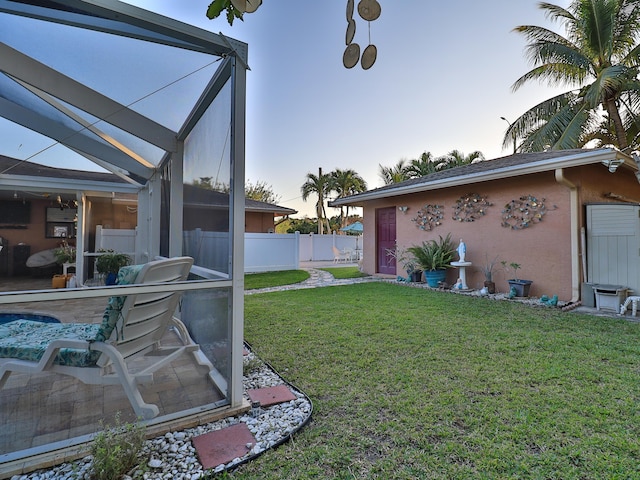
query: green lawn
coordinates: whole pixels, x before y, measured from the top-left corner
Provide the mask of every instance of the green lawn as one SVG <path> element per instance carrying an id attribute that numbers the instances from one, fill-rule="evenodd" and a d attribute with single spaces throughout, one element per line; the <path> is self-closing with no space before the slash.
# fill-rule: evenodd
<path id="1" fill-rule="evenodd" d="M 258 355 L 310 396 L 315 408 L 312 421 L 289 442 L 230 473 L 229 478 L 246 479 L 470 479 L 540 478 L 571 479 L 640 478 L 640 324 L 543 308 L 532 308 L 513 302 L 488 300 L 382 283 L 364 284 L 246 296 L 246 337 Z"/>
<path id="2" fill-rule="evenodd" d="M 309 273 L 303 270 L 286 270 L 288 271 L 267 272 L 261 273 L 247 274 L 244 276 L 245 290 L 279 286 L 299 283 L 309 278 Z"/>
<path id="3" fill-rule="evenodd" d="M 347 267 L 334 267 L 322 268 L 318 269 L 331 273 L 336 279 L 343 279 L 358 278 L 368 276 L 367 274 L 361 272 L 358 267 L 352 266 Z"/>

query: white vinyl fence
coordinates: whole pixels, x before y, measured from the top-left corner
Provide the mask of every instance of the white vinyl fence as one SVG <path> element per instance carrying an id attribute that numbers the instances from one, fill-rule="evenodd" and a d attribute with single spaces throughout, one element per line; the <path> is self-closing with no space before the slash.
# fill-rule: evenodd
<path id="1" fill-rule="evenodd" d="M 331 261 L 334 257 L 332 247 L 336 246 L 339 250 L 351 250 L 358 253 L 362 248 L 362 236 L 302 234 L 297 233 L 289 234 L 245 233 L 245 273 L 299 269 L 299 261 Z M 197 229 L 183 233 L 184 254 L 194 257 L 194 264 L 209 269 L 225 273 L 229 273 L 229 233 L 213 232 Z M 100 229 L 97 236 L 100 240 L 99 248 L 110 249 L 132 253 L 135 247 L 136 231 L 121 229 Z"/>

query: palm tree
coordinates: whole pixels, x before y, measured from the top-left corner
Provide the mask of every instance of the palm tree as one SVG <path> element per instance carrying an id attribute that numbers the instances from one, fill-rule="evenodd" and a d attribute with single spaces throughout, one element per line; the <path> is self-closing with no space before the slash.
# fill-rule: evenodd
<path id="1" fill-rule="evenodd" d="M 386 167 L 379 164 L 379 174 L 382 179 L 386 185 L 388 185 L 401 182 L 410 178 L 407 168 L 406 162 L 404 159 L 400 159 L 393 167 Z"/>
<path id="2" fill-rule="evenodd" d="M 437 159 L 437 169 L 441 170 L 475 163 L 486 160 L 481 151 L 475 151 L 467 155 L 465 155 L 461 150 L 454 149 L 444 156 Z"/>
<path id="3" fill-rule="evenodd" d="M 316 194 L 318 198 L 316 209 L 318 221 L 318 234 L 323 234 L 325 225 L 328 233 L 330 231 L 329 222 L 328 224 L 324 202 L 329 195 L 333 188 L 332 178 L 330 174 L 323 174 L 321 167 L 317 176 L 311 173 L 308 173 L 306 182 L 302 185 L 301 190 L 303 202 L 312 194 Z"/>
<path id="4" fill-rule="evenodd" d="M 337 169 L 331 173 L 332 181 L 332 190 L 337 193 L 337 198 L 341 198 L 363 192 L 367 190 L 367 185 L 365 180 L 353 170 L 349 169 L 345 170 Z M 346 209 L 346 215 L 345 215 L 341 205 L 340 210 L 340 223 L 341 227 L 345 227 L 349 214 L 349 207 L 347 204 Z"/>
<path id="5" fill-rule="evenodd" d="M 638 145 L 637 133 L 640 120 L 637 114 L 640 107 L 640 82 L 637 77 L 640 63 L 640 2 L 636 0 L 574 0 L 567 9 L 548 3 L 538 4 L 551 20 L 563 23 L 566 30 L 566 37 L 542 27 L 525 25 L 513 29 L 525 36 L 529 42 L 526 49 L 534 68 L 518 79 L 511 88 L 515 91 L 531 80 L 542 80 L 553 86 L 569 85 L 572 89 L 538 104 L 523 114 L 508 128 L 503 141 L 504 148 L 521 138 L 522 142 L 518 147 L 521 151 L 578 148 L 589 142 L 599 145 L 610 143 L 623 150 L 635 149 Z"/>
<path id="6" fill-rule="evenodd" d="M 435 172 L 439 170 L 439 159 L 433 157 L 433 156 L 430 152 L 424 151 L 418 159 L 412 159 L 406 169 L 406 170 L 410 178 L 418 178 Z"/>

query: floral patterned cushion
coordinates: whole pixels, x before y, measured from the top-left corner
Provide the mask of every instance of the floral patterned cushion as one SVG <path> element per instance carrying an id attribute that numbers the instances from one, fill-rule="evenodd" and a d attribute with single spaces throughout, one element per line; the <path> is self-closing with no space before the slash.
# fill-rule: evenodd
<path id="1" fill-rule="evenodd" d="M 122 296 L 109 298 L 101 324 L 91 324 L 75 323 L 67 324 L 47 323 L 25 320 L 13 321 L 0 326 L 0 357 L 11 358 L 38 362 L 41 358 L 50 342 L 57 339 L 68 339 L 86 341 L 104 341 L 109 338 L 117 323 L 126 297 Z M 64 348 L 59 351 L 53 363 L 62 365 L 86 367 L 95 365 L 101 353 L 90 349 L 80 349 Z M 143 265 L 135 265 L 121 268 L 118 274 L 118 285 L 134 284 Z"/>

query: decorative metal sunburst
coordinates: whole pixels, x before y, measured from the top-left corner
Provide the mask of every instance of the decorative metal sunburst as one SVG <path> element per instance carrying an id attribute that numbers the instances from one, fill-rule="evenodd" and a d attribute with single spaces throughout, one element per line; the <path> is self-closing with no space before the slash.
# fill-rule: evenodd
<path id="1" fill-rule="evenodd" d="M 441 221 L 444 216 L 442 205 L 432 205 L 428 204 L 418 210 L 417 216 L 411 220 L 416 223 L 416 227 L 424 231 L 431 231 L 435 227 L 441 225 Z"/>
<path id="2" fill-rule="evenodd" d="M 488 208 L 493 205 L 487 198 L 475 193 L 471 193 L 456 199 L 456 205 L 453 207 L 454 211 L 453 220 L 461 222 L 472 222 L 485 215 Z"/>
<path id="3" fill-rule="evenodd" d="M 538 199 L 530 194 L 519 198 L 508 203 L 502 211 L 502 227 L 518 230 L 530 227 L 537 223 L 541 222 L 548 210 L 545 204 L 546 198 Z M 550 210 L 554 210 L 558 207 L 554 205 Z"/>

